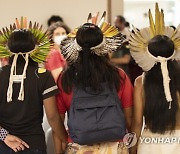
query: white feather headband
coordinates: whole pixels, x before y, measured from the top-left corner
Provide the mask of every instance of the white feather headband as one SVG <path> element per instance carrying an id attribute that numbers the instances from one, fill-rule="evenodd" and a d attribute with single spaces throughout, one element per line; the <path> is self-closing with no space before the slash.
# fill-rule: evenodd
<path id="1" fill-rule="evenodd" d="M 167 61 L 170 60 L 179 60 L 180 58 L 180 24 L 175 31 L 172 27 L 166 27 L 164 23 L 164 15 L 163 10 L 160 11 L 157 3 L 156 2 L 155 17 L 155 21 L 154 23 L 153 19 L 150 9 L 149 12 L 149 17 L 150 25 L 148 28 L 144 28 L 139 30 L 137 28 L 133 27 L 133 32 L 131 32 L 130 39 L 129 44 L 130 42 L 130 48 L 132 57 L 134 58 L 136 62 L 145 72 L 151 70 L 151 69 L 155 64 L 159 62 L 161 64 L 161 68 L 163 79 L 164 90 L 167 102 L 169 102 L 169 109 L 171 109 L 171 104 L 172 100 L 169 83 L 170 81 L 169 72 L 167 66 Z M 148 42 L 154 37 L 158 35 L 163 35 L 167 36 L 173 41 L 175 48 L 173 55 L 167 58 L 158 56 L 158 57 L 153 56 L 148 50 Z"/>

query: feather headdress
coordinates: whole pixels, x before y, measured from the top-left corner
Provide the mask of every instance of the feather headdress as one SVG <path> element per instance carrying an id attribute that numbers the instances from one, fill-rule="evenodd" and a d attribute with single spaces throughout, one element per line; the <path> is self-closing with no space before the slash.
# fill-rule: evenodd
<path id="1" fill-rule="evenodd" d="M 87 23 L 91 23 L 98 26 L 101 30 L 103 34 L 104 37 L 102 43 L 97 46 L 91 48 L 91 51 L 95 54 L 99 56 L 103 56 L 110 52 L 116 51 L 117 48 L 121 46 L 124 40 L 124 38 L 121 33 L 120 33 L 116 27 L 110 25 L 109 23 L 105 22 L 106 12 L 104 12 L 101 18 L 98 23 L 98 19 L 99 13 L 98 13 L 94 16 L 90 13 L 87 20 Z M 64 41 L 62 41 L 61 47 L 62 53 L 69 64 L 71 64 L 75 62 L 78 59 L 79 53 L 82 49 L 80 45 L 77 43 L 76 38 L 76 34 L 79 28 L 77 28 L 73 31 L 72 31 Z"/>
<path id="2" fill-rule="evenodd" d="M 145 71 L 149 71 L 157 62 L 161 63 L 161 69 L 163 77 L 164 90 L 166 98 L 169 103 L 169 108 L 171 108 L 172 97 L 171 96 L 169 84 L 170 80 L 169 74 L 167 66 L 167 61 L 169 60 L 180 59 L 180 27 L 179 25 L 175 31 L 172 27 L 165 26 L 164 19 L 164 14 L 163 10 L 159 10 L 158 3 L 156 3 L 155 12 L 155 20 L 154 22 L 153 17 L 150 9 L 148 13 L 149 17 L 149 22 L 150 26 L 149 27 L 138 30 L 137 28 L 133 27 L 133 32 L 131 32 L 130 37 L 130 42 L 129 40 L 131 53 L 132 56 L 135 60 L 138 65 Z M 158 56 L 158 57 L 153 56 L 148 50 L 148 42 L 154 37 L 158 35 L 165 35 L 169 37 L 174 43 L 175 49 L 174 54 L 170 57 L 167 58 Z"/>
<path id="3" fill-rule="evenodd" d="M 9 38 L 12 33 L 16 30 L 25 29 L 31 32 L 33 32 L 32 33 L 36 39 L 36 45 L 35 49 L 29 52 L 30 56 L 35 62 L 40 63 L 44 62 L 48 54 L 50 48 L 50 44 L 47 32 L 44 32 L 42 26 L 35 22 L 36 23 L 32 24 L 31 20 L 28 25 L 28 23 L 26 17 L 21 17 L 21 18 L 20 22 L 16 17 L 16 22 L 12 25 L 10 25 L 10 28 L 2 28 L 2 31 L 0 31 L 0 57 L 2 58 L 6 58 L 10 57 L 15 54 L 8 49 L 7 44 Z"/>
<path id="4" fill-rule="evenodd" d="M 16 19 L 16 22 L 12 25 L 10 25 L 10 28 L 3 28 L 1 32 L 0 30 L 0 58 L 8 58 L 12 56 L 14 56 L 13 61 L 11 68 L 10 76 L 9 81 L 9 86 L 7 92 L 7 102 L 11 102 L 12 101 L 13 87 L 13 83 L 17 81 L 17 78 L 20 82 L 19 83 L 21 84 L 19 93 L 18 100 L 23 101 L 24 99 L 24 80 L 26 77 L 26 72 L 28 65 L 29 61 L 29 57 L 34 61 L 38 63 L 41 63 L 45 61 L 47 55 L 50 50 L 50 42 L 47 33 L 43 31 L 42 26 L 35 22 L 33 26 L 32 22 L 27 23 L 27 19 L 25 17 L 21 17 L 21 20 Z M 22 30 L 23 29 L 30 31 L 34 36 L 36 40 L 36 44 L 35 48 L 31 51 L 27 52 L 14 53 L 10 51 L 7 45 L 9 37 L 10 37 L 13 32 L 18 30 Z M 19 55 L 23 56 L 25 60 L 25 64 L 24 69 L 22 75 L 16 75 L 16 70 L 17 60 Z"/>

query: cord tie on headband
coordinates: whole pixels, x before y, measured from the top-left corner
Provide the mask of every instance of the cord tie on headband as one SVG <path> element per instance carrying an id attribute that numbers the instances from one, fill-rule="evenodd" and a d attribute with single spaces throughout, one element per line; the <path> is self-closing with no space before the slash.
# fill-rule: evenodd
<path id="1" fill-rule="evenodd" d="M 10 76 L 9 80 L 9 84 L 7 92 L 7 102 L 11 102 L 12 100 L 13 88 L 13 84 L 16 82 L 21 83 L 20 88 L 18 99 L 19 101 L 23 101 L 24 99 L 24 80 L 26 77 L 26 73 L 29 61 L 29 53 L 17 53 L 15 54 L 14 55 L 13 62 L 11 68 Z M 25 64 L 22 75 L 17 75 L 16 72 L 17 74 L 16 68 L 17 70 L 17 60 L 19 55 L 23 56 L 23 57 L 25 60 Z"/>
<path id="2" fill-rule="evenodd" d="M 164 90 L 167 102 L 169 102 L 169 109 L 171 109 L 171 105 L 172 99 L 170 90 L 170 86 L 169 84 L 171 79 L 170 79 L 168 70 L 167 63 L 168 59 L 163 57 L 158 56 L 157 58 L 158 62 L 160 62 L 161 65 L 161 69 L 162 73 L 163 81 Z"/>

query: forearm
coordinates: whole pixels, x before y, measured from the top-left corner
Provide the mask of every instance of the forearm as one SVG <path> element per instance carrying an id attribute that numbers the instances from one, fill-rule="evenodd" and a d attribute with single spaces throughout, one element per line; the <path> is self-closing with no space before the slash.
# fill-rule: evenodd
<path id="1" fill-rule="evenodd" d="M 63 153 L 64 152 L 62 148 L 62 141 L 56 136 L 54 132 L 52 132 L 54 144 L 56 154 Z"/>
<path id="2" fill-rule="evenodd" d="M 0 126 L 0 140 L 3 141 L 4 141 L 9 132 L 5 129 Z"/>
<path id="3" fill-rule="evenodd" d="M 131 130 L 131 117 L 130 117 L 126 119 L 126 124 L 128 132 L 132 131 Z"/>
<path id="4" fill-rule="evenodd" d="M 129 133 L 131 131 L 132 117 L 132 107 L 129 107 L 124 109 L 124 113 L 126 121 L 126 127 L 128 130 Z"/>
<path id="5" fill-rule="evenodd" d="M 64 124 L 62 120 L 62 118 L 61 120 L 58 114 L 56 115 L 52 118 L 49 118 L 48 120 L 51 127 L 54 133 L 54 135 L 56 135 L 59 139 L 60 140 L 64 141 L 62 142 L 67 142 L 67 140 L 68 136 L 66 131 L 65 128 Z"/>
<path id="6" fill-rule="evenodd" d="M 116 64 L 128 64 L 130 61 L 130 59 L 125 57 L 120 57 L 122 58 L 112 58 L 111 61 L 112 62 Z"/>
<path id="7" fill-rule="evenodd" d="M 68 142 L 67 141 L 68 136 L 64 126 L 63 120 L 60 118 L 57 108 L 55 100 L 56 102 L 56 100 L 54 96 L 49 98 L 48 98 L 44 100 L 44 105 L 48 121 L 52 129 L 52 130 L 58 138 L 64 142 Z"/>
<path id="8" fill-rule="evenodd" d="M 134 121 L 132 124 L 131 131 L 132 132 L 134 132 L 135 133 L 137 138 L 137 142 L 136 145 L 133 146 L 130 150 L 130 154 L 136 154 L 137 150 L 138 142 L 141 135 L 142 125 L 142 123 L 139 123 L 139 124 Z"/>

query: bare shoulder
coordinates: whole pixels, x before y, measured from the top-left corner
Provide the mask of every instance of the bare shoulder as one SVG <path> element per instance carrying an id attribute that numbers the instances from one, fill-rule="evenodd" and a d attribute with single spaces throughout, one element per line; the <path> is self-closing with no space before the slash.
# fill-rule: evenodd
<path id="1" fill-rule="evenodd" d="M 142 87 L 143 79 L 143 75 L 139 76 L 135 79 L 134 86 L 136 87 L 140 87 L 138 88 Z"/>

